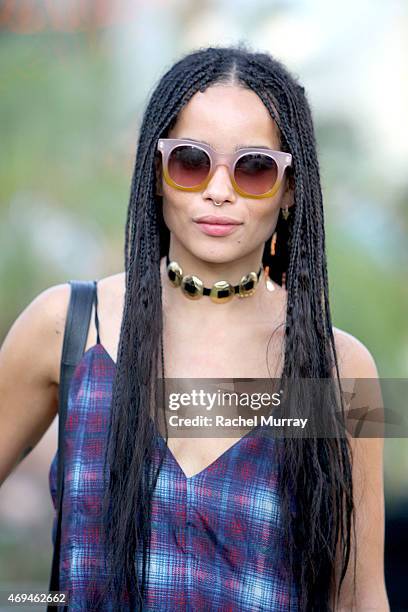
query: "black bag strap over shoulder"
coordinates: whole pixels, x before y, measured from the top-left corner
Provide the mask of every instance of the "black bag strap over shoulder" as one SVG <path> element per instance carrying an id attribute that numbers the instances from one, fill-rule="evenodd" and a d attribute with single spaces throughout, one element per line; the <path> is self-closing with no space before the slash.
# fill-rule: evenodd
<path id="1" fill-rule="evenodd" d="M 76 367 L 83 355 L 86 344 L 92 309 L 96 296 L 96 287 L 94 281 L 69 281 L 71 291 L 65 326 L 60 371 L 59 398 L 58 456 L 57 495 L 57 521 L 49 591 L 59 591 L 59 577 L 62 509 L 62 502 L 64 487 L 64 435 L 67 410 L 68 393 L 71 379 Z M 55 610 L 55 605 L 48 605 L 47 610 Z"/>

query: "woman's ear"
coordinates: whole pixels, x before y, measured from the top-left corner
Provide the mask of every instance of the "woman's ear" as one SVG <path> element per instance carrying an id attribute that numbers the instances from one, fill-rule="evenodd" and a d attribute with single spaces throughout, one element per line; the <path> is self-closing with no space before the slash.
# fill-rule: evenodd
<path id="1" fill-rule="evenodd" d="M 286 183 L 284 192 L 282 197 L 281 208 L 283 209 L 287 207 L 291 207 L 294 203 L 294 190 L 295 184 L 293 175 L 289 174 L 286 178 Z"/>
<path id="2" fill-rule="evenodd" d="M 154 162 L 155 164 L 155 179 L 156 191 L 156 195 L 161 196 L 163 196 L 162 189 L 162 167 L 161 160 L 159 156 L 155 156 Z"/>

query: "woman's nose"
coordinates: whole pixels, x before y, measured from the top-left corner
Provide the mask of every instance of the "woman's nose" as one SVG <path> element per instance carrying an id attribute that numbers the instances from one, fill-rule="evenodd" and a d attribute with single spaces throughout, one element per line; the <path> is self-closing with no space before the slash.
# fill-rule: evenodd
<path id="1" fill-rule="evenodd" d="M 225 200 L 234 201 L 236 197 L 235 191 L 229 175 L 228 166 L 219 164 L 216 168 L 213 175 L 203 192 L 204 197 L 209 197 L 214 200 L 219 202 Z"/>

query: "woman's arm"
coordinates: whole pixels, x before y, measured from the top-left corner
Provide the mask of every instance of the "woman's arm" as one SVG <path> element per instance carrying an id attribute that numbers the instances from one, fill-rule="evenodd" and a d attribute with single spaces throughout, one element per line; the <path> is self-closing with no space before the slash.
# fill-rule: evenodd
<path id="1" fill-rule="evenodd" d="M 17 465 L 39 441 L 54 419 L 58 409 L 59 366 L 62 350 L 63 333 L 70 292 L 69 284 L 60 284 L 45 290 L 34 299 L 20 315 L 10 329 L 0 350 L 0 485 Z"/>
<path id="2" fill-rule="evenodd" d="M 386 612 L 390 610 L 386 592 L 384 572 L 384 500 L 383 477 L 383 451 L 384 441 L 382 437 L 375 438 L 349 437 L 353 456 L 353 478 L 355 513 L 355 530 L 357 547 L 356 568 L 356 592 L 353 606 L 353 579 L 354 559 L 353 550 L 354 540 L 352 532 L 352 550 L 348 569 L 340 593 L 340 599 L 335 612 L 365 611 Z M 342 379 L 356 379 L 355 391 L 356 395 L 353 399 L 353 406 L 368 406 L 374 408 L 379 389 L 377 368 L 372 356 L 366 347 L 351 335 L 338 331 L 336 341 L 338 345 L 340 375 Z M 359 384 L 357 379 L 373 379 L 373 382 Z"/>

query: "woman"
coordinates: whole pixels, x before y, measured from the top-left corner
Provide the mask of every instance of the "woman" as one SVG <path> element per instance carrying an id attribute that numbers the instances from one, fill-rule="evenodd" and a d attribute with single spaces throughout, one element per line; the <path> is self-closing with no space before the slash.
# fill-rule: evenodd
<path id="1" fill-rule="evenodd" d="M 279 378 L 283 381 L 303 378 L 377 378 L 375 362 L 366 347 L 348 333 L 332 327 L 328 297 L 322 198 L 312 118 L 304 90 L 282 65 L 267 54 L 252 52 L 242 47 L 200 49 L 179 60 L 160 80 L 147 106 L 141 126 L 126 225 L 125 272 L 98 281 L 95 325 L 90 326 L 85 354 L 71 384 L 70 422 L 65 494 L 72 511 L 64 526 L 60 588 L 68 590 L 73 609 L 126 609 L 161 610 L 389 610 L 383 576 L 384 513 L 381 439 L 357 440 L 349 437 L 300 439 L 285 437 L 280 447 L 266 438 L 168 438 L 155 437 L 149 425 L 158 422 L 156 378 Z M 1 477 L 7 476 L 25 448 L 34 446 L 56 415 L 61 348 L 70 288 L 64 283 L 41 293 L 15 322 L 3 346 L 1 361 Z M 323 408 L 332 417 L 339 407 L 333 400 Z"/>

